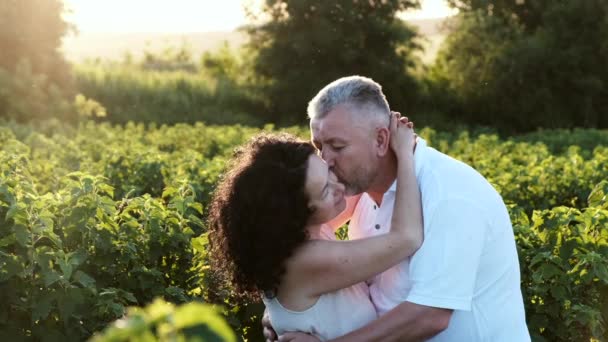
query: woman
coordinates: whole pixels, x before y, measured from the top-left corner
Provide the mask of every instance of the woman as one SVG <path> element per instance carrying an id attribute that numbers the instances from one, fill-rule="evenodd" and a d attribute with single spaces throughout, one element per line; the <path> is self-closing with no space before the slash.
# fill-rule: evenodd
<path id="1" fill-rule="evenodd" d="M 229 170 L 216 189 L 212 203 L 209 221 L 212 264 L 215 270 L 231 281 L 236 293 L 249 300 L 258 300 L 261 293 L 273 326 L 279 334 L 288 331 L 301 331 L 310 333 L 322 340 L 334 338 L 356 329 L 373 320 L 377 316 L 364 281 L 400 262 L 415 252 L 422 243 L 422 218 L 420 196 L 414 173 L 414 135 L 411 123 L 403 124 L 392 116 L 390 127 L 390 145 L 395 153 L 398 166 L 396 208 L 411 208 L 393 212 L 390 232 L 376 237 L 351 241 L 334 241 L 332 231 L 350 217 L 355 203 L 346 203 L 343 186 L 316 153 L 313 146 L 287 135 L 261 135 L 254 138 L 236 153 Z"/>

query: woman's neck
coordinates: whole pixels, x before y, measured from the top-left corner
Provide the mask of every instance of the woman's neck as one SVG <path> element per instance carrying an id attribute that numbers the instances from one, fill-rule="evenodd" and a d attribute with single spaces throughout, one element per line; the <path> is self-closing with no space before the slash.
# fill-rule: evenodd
<path id="1" fill-rule="evenodd" d="M 320 239 L 321 237 L 321 233 L 322 224 L 316 224 L 312 225 L 308 225 L 306 228 L 308 232 L 309 236 L 309 239 Z"/>

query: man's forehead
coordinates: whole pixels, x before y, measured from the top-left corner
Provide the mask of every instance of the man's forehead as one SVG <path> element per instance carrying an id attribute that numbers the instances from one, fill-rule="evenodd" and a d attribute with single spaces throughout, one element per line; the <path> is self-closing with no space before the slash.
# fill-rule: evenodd
<path id="1" fill-rule="evenodd" d="M 317 141 L 325 141 L 333 139 L 341 138 L 343 131 L 341 131 L 337 125 L 333 125 L 331 121 L 327 121 L 322 119 L 320 120 L 316 120 L 312 121 L 310 126 L 311 130 L 311 136 L 312 140 Z"/>
<path id="2" fill-rule="evenodd" d="M 310 124 L 311 136 L 311 140 L 318 142 L 325 142 L 333 140 L 348 141 L 353 139 L 361 134 L 362 127 L 358 126 L 351 120 L 341 120 L 338 118 L 332 118 L 327 116 L 322 119 L 311 120 Z"/>

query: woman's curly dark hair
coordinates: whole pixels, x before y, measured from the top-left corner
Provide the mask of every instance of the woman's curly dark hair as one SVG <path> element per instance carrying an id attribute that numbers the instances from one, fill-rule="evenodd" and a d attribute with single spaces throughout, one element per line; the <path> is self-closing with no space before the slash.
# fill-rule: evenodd
<path id="1" fill-rule="evenodd" d="M 254 137 L 236 151 L 227 171 L 217 186 L 212 198 L 208 219 L 211 263 L 213 272 L 232 284 L 236 296 L 241 299 L 257 301 L 261 291 L 275 291 L 285 270 L 285 261 L 293 254 L 294 250 L 308 239 L 308 233 L 305 228 L 312 211 L 308 206 L 309 198 L 305 191 L 306 176 L 309 156 L 316 151 L 311 144 L 288 134 L 261 134 Z"/>

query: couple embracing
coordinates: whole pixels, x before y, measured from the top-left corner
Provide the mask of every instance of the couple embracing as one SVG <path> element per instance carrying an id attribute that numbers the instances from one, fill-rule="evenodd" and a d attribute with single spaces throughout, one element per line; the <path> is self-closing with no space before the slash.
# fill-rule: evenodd
<path id="1" fill-rule="evenodd" d="M 211 253 L 214 270 L 225 276 L 239 293 L 253 300 L 262 299 L 267 307 L 263 321 L 266 339 L 285 341 L 529 341 L 520 286 L 520 270 L 510 218 L 500 195 L 479 173 L 469 166 L 435 150 L 414 134 L 412 122 L 390 110 L 380 85 L 367 77 L 353 76 L 339 79 L 326 86 L 311 100 L 308 107 L 312 144 L 285 134 L 262 134 L 255 137 L 237 151 L 215 192 L 209 214 Z M 348 221 L 349 241 L 336 241 L 334 231 Z"/>

